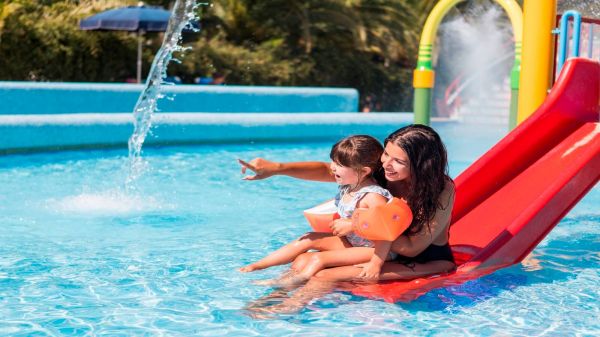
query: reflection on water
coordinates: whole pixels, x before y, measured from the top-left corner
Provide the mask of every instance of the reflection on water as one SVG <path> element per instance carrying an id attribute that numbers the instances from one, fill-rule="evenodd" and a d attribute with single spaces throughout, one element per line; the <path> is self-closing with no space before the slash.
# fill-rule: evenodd
<path id="1" fill-rule="evenodd" d="M 531 253 L 525 257 L 521 263 L 524 271 L 532 271 L 530 272 L 541 270 L 542 268 L 540 261 L 537 257 L 536 259 L 536 254 L 532 252 L 533 253 Z"/>

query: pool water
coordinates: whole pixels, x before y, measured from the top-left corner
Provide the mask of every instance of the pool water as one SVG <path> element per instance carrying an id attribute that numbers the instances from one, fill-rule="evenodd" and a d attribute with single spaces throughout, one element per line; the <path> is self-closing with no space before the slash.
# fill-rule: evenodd
<path id="1" fill-rule="evenodd" d="M 251 281 L 275 277 L 285 269 L 280 267 L 249 274 L 236 272 L 239 267 L 257 259 L 309 230 L 300 211 L 332 197 L 337 186 L 278 177 L 258 182 L 242 181 L 236 159 L 261 156 L 275 160 L 327 160 L 331 143 L 268 143 L 262 144 L 192 146 L 145 149 L 146 171 L 137 183 L 137 190 L 126 192 L 123 186 L 127 172 L 126 149 L 46 153 L 0 157 L 0 335 L 16 336 L 100 335 L 113 336 L 358 336 L 370 335 L 433 336 L 593 336 L 600 332 L 600 286 L 600 187 L 595 187 L 540 244 L 525 262 L 462 285 L 433 291 L 412 302 L 393 304 L 361 298 L 344 292 L 332 293 L 313 303 L 299 313 L 262 320 L 252 318 L 242 309 L 247 303 L 270 292 Z M 437 126 L 448 146 L 453 177 L 500 137 L 503 131 L 481 132 L 481 139 L 469 129 L 470 138 L 466 140 L 454 125 Z"/>

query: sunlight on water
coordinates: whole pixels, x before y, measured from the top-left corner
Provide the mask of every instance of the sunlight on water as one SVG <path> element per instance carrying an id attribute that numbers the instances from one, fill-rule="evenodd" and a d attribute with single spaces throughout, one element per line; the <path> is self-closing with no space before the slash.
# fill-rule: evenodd
<path id="1" fill-rule="evenodd" d="M 60 200 L 50 200 L 48 203 L 50 208 L 61 212 L 86 214 L 91 216 L 96 215 L 121 215 L 133 213 L 138 213 L 157 209 L 162 210 L 169 209 L 169 206 L 162 203 L 152 197 L 135 195 L 118 190 L 101 193 L 84 193 L 66 197 Z"/>

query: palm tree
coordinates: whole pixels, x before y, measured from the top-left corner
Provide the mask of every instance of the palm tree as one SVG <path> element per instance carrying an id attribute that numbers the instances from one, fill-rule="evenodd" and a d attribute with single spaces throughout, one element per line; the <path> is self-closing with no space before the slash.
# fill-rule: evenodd
<path id="1" fill-rule="evenodd" d="M 17 3 L 7 3 L 4 1 L 0 0 L 0 44 L 2 40 L 2 35 L 4 28 L 6 19 L 15 11 L 21 6 Z"/>
<path id="2" fill-rule="evenodd" d="M 428 7 L 415 0 L 215 0 L 202 16 L 203 37 L 196 50 L 207 65 L 216 69 L 224 69 L 238 79 L 250 79 L 241 83 L 267 84 L 261 81 L 268 78 L 271 83 L 299 85 L 346 85 L 358 88 L 363 92 L 372 93 L 381 92 L 382 88 L 395 88 L 388 91 L 396 91 L 400 87 L 406 87 L 409 76 L 406 70 L 412 67 L 416 59 L 416 49 L 422 25 L 420 21 L 421 6 Z M 241 56 L 245 62 L 237 61 Z M 279 79 L 270 75 L 283 76 Z M 271 73 L 265 76 L 264 71 Z"/>
<path id="3" fill-rule="evenodd" d="M 406 53 L 398 52 L 405 46 L 415 45 L 416 32 L 420 29 L 417 25 L 415 13 L 407 0 L 344 0 L 307 0 L 303 1 L 293 0 L 272 0 L 267 3 L 263 2 L 257 2 L 252 6 L 251 11 L 254 17 L 275 31 L 283 32 L 287 37 L 289 44 L 300 49 L 306 54 L 310 54 L 315 47 L 324 46 L 337 48 L 343 50 L 350 50 L 373 53 L 383 55 L 400 55 L 406 57 Z"/>
<path id="4" fill-rule="evenodd" d="M 370 0 L 368 1 L 354 1 L 353 8 L 355 12 L 359 13 L 360 18 L 359 33 L 364 50 L 379 56 L 387 63 L 391 60 L 398 61 L 404 59 L 410 59 L 415 51 L 417 38 L 420 28 L 416 22 L 417 20 L 413 8 L 409 5 L 407 1 L 397 0 L 393 1 L 379 0 Z"/>

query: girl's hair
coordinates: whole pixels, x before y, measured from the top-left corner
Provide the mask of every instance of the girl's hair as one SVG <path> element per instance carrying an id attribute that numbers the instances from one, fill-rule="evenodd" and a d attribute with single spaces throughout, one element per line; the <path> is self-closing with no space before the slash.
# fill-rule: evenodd
<path id="1" fill-rule="evenodd" d="M 410 185 L 407 200 L 414 216 L 413 221 L 408 230 L 407 234 L 416 234 L 423 228 L 424 224 L 429 224 L 438 209 L 442 209 L 447 206 L 440 203 L 440 196 L 447 183 L 452 181 L 448 174 L 448 165 L 446 149 L 439 135 L 430 127 L 423 125 L 409 125 L 395 131 L 386 138 L 384 144 L 391 142 L 402 149 L 408 155 L 410 166 Z"/>
<path id="2" fill-rule="evenodd" d="M 383 147 L 377 139 L 367 135 L 353 135 L 345 138 L 337 142 L 332 148 L 330 154 L 331 160 L 342 166 L 351 168 L 358 172 L 365 167 L 371 168 L 371 175 L 381 170 L 382 165 L 381 160 L 381 156 L 383 152 Z"/>

